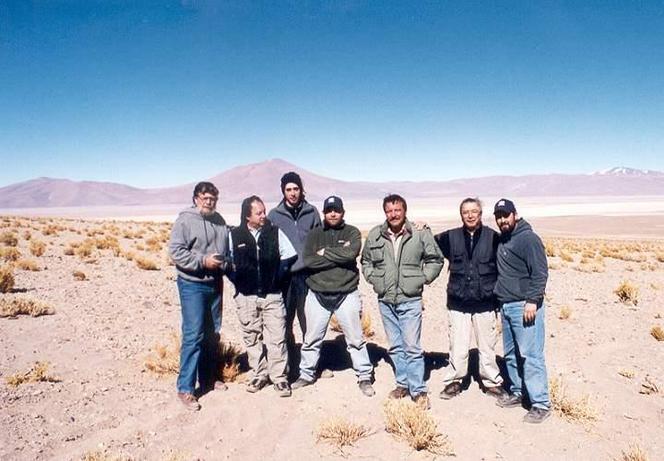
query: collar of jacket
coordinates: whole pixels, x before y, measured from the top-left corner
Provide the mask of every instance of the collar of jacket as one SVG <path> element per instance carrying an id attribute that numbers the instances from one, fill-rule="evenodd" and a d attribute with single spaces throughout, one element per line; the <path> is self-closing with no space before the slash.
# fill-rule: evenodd
<path id="1" fill-rule="evenodd" d="M 313 212 L 313 208 L 304 198 L 298 206 L 302 208 L 301 209 L 298 216 L 301 216 L 305 214 Z M 279 203 L 275 209 L 276 212 L 289 216 L 293 216 L 286 207 L 285 199 L 282 199 Z"/>
<path id="2" fill-rule="evenodd" d="M 413 233 L 413 229 L 411 223 L 406 219 L 403 226 L 403 241 L 404 241 L 411 237 Z M 391 240 L 388 230 L 389 230 L 389 226 L 387 220 L 381 225 L 380 234 L 381 236 L 389 240 Z"/>
<path id="3" fill-rule="evenodd" d="M 332 229 L 335 230 L 339 230 L 344 228 L 346 224 L 345 221 L 346 220 L 342 220 L 339 225 L 335 226 L 337 227 L 332 227 L 328 225 L 326 221 L 323 221 L 323 226 L 324 230 Z"/>

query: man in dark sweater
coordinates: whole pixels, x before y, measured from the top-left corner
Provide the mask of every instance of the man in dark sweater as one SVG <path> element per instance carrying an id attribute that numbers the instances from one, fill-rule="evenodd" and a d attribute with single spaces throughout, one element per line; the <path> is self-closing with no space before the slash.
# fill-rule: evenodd
<path id="1" fill-rule="evenodd" d="M 461 203 L 459 209 L 463 226 L 449 230 L 435 236 L 436 240 L 449 264 L 449 279 L 447 289 L 447 302 L 449 321 L 449 365 L 446 369 L 443 378 L 443 389 L 439 397 L 443 399 L 450 399 L 458 395 L 462 389 L 462 381 L 468 373 L 468 363 L 471 337 L 475 338 L 479 354 L 479 372 L 485 392 L 496 397 L 503 397 L 502 378 L 495 359 L 497 302 L 493 292 L 497 277 L 496 262 L 496 247 L 498 243 L 498 234 L 490 228 L 482 225 L 482 206 L 479 198 L 466 198 Z"/>
<path id="2" fill-rule="evenodd" d="M 305 304 L 305 313 L 307 320 L 307 328 L 301 352 L 300 377 L 291 387 L 296 389 L 313 384 L 322 344 L 332 314 L 334 313 L 343 331 L 353 366 L 358 378 L 359 389 L 368 397 L 375 395 L 371 382 L 373 369 L 368 353 L 361 325 L 361 303 L 358 289 L 359 275 L 357 260 L 361 247 L 361 235 L 358 228 L 345 224 L 343 203 L 340 197 L 332 196 L 325 199 L 323 207 L 324 225 L 309 232 L 304 251 L 304 263 L 309 272 L 306 282 L 309 289 Z"/>
<path id="3" fill-rule="evenodd" d="M 501 232 L 501 237 L 497 252 L 498 279 L 494 291 L 501 305 L 502 311 L 502 324 L 505 362 L 511 382 L 510 394 L 498 400 L 497 404 L 502 407 L 521 407 L 524 390 L 528 393 L 531 408 L 524 418 L 525 423 L 540 423 L 550 415 L 550 402 L 544 352 L 545 330 L 545 318 L 544 297 L 548 274 L 547 259 L 542 241 L 533 231 L 529 223 L 519 217 L 513 202 L 502 198 L 495 204 L 494 213 L 497 225 Z M 519 367 L 519 360 L 523 365 Z"/>

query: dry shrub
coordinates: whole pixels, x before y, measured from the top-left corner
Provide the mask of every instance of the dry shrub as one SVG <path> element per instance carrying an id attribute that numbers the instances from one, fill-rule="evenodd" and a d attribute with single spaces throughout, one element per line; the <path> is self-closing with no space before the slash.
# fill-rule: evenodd
<path id="1" fill-rule="evenodd" d="M 94 248 L 94 244 L 91 240 L 87 240 L 75 248 L 74 252 L 78 257 L 82 259 L 87 258 L 91 256 Z"/>
<path id="2" fill-rule="evenodd" d="M 357 441 L 370 435 L 369 430 L 365 427 L 338 417 L 333 417 L 321 423 L 318 428 L 316 434 L 317 443 L 321 441 L 334 446 L 343 454 L 343 448 L 347 446 L 353 446 Z"/>
<path id="3" fill-rule="evenodd" d="M 61 380 L 48 374 L 49 362 L 36 362 L 34 366 L 29 371 L 22 373 L 18 373 L 11 375 L 6 378 L 6 382 L 9 386 L 16 387 L 20 386 L 22 384 L 30 382 L 59 382 Z"/>
<path id="4" fill-rule="evenodd" d="M 46 244 L 43 242 L 39 240 L 32 240 L 29 245 L 29 249 L 32 255 L 38 257 L 42 256 L 45 252 L 46 248 Z"/>
<path id="5" fill-rule="evenodd" d="M 651 262 L 645 262 L 641 264 L 640 269 L 643 271 L 649 271 L 653 272 L 658 270 L 658 266 L 657 263 Z"/>
<path id="6" fill-rule="evenodd" d="M 660 262 L 664 263 L 664 252 L 659 251 L 655 253 L 655 259 L 659 262 Z"/>
<path id="7" fill-rule="evenodd" d="M 82 456 L 81 461 L 132 461 L 132 458 L 125 456 L 117 456 L 106 452 L 102 450 L 96 450 L 87 452 Z"/>
<path id="8" fill-rule="evenodd" d="M 622 451 L 620 456 L 614 459 L 614 461 L 649 461 L 646 452 L 637 444 L 630 444 L 628 449 Z"/>
<path id="9" fill-rule="evenodd" d="M 635 375 L 635 373 L 633 370 L 629 370 L 625 369 L 623 370 L 619 370 L 618 373 L 619 375 L 624 377 L 628 379 L 633 379 Z"/>
<path id="10" fill-rule="evenodd" d="M 29 315 L 33 317 L 37 317 L 43 315 L 51 315 L 55 312 L 51 307 L 41 301 L 28 298 L 5 298 L 0 298 L 0 317 L 10 317 L 14 318 L 20 315 Z"/>
<path id="11" fill-rule="evenodd" d="M 557 414 L 568 421 L 583 424 L 588 424 L 597 420 L 597 411 L 590 403 L 589 395 L 585 395 L 580 398 L 574 398 L 569 396 L 563 378 L 560 376 L 556 378 L 552 378 L 549 382 L 549 392 L 552 408 Z"/>
<path id="12" fill-rule="evenodd" d="M 73 256 L 75 253 L 75 247 L 71 246 L 71 243 L 63 252 L 64 255 L 69 256 Z"/>
<path id="13" fill-rule="evenodd" d="M 544 242 L 544 246 L 547 258 L 548 257 L 555 257 L 557 254 L 557 249 L 553 242 L 546 240 Z"/>
<path id="14" fill-rule="evenodd" d="M 651 327 L 650 334 L 658 341 L 664 341 L 664 330 L 658 325 Z"/>
<path id="15" fill-rule="evenodd" d="M 159 268 L 157 264 L 152 260 L 146 257 L 142 256 L 136 256 L 135 260 L 137 267 L 143 270 L 159 270 Z"/>
<path id="16" fill-rule="evenodd" d="M 83 281 L 87 280 L 87 277 L 85 273 L 81 271 L 75 270 L 72 273 L 74 280 L 79 281 Z"/>
<path id="17" fill-rule="evenodd" d="M 0 269 L 0 293 L 6 293 L 10 292 L 13 288 L 15 283 L 15 280 L 13 272 L 13 268 L 10 266 L 2 266 Z"/>
<path id="18" fill-rule="evenodd" d="M 42 229 L 42 234 L 45 236 L 51 236 L 49 235 L 57 236 L 58 234 L 58 230 L 59 230 L 58 226 L 52 225 L 48 225 Z"/>
<path id="19" fill-rule="evenodd" d="M 643 382 L 641 384 L 641 388 L 639 392 L 641 394 L 649 395 L 652 394 L 656 394 L 660 392 L 659 386 L 657 384 L 649 375 L 646 375 Z"/>
<path id="20" fill-rule="evenodd" d="M 0 234 L 0 243 L 10 247 L 16 247 L 18 244 L 18 239 L 17 235 L 13 232 L 9 231 L 7 231 Z"/>
<path id="21" fill-rule="evenodd" d="M 558 318 L 562 320 L 566 320 L 570 318 L 572 311 L 570 307 L 568 306 L 562 306 L 560 309 L 559 313 Z"/>
<path id="22" fill-rule="evenodd" d="M 32 237 L 31 231 L 27 230 L 23 232 L 23 237 L 26 241 L 30 241 Z"/>
<path id="23" fill-rule="evenodd" d="M 31 271 L 40 271 L 41 267 L 33 260 L 22 258 L 23 259 L 19 259 L 16 263 L 16 267 L 22 270 Z"/>
<path id="24" fill-rule="evenodd" d="M 180 348 L 180 337 L 175 333 L 171 333 L 170 343 L 166 345 L 158 344 L 155 346 L 153 355 L 149 356 L 146 361 L 145 364 L 146 369 L 160 376 L 163 376 L 177 374 L 179 370 Z"/>
<path id="25" fill-rule="evenodd" d="M 548 269 L 553 270 L 559 270 L 562 266 L 559 264 L 550 260 L 548 262 Z"/>
<path id="26" fill-rule="evenodd" d="M 621 302 L 625 304 L 633 304 L 634 306 L 638 305 L 639 288 L 637 286 L 626 280 L 625 280 L 620 283 L 620 285 L 614 290 L 614 294 L 616 294 Z"/>
<path id="27" fill-rule="evenodd" d="M 219 377 L 222 382 L 235 382 L 241 374 L 240 360 L 242 352 L 239 347 L 231 343 L 220 342 L 218 346 L 218 373 Z"/>
<path id="28" fill-rule="evenodd" d="M 375 332 L 372 326 L 372 319 L 370 313 L 367 311 L 363 311 L 361 317 L 361 325 L 363 333 L 365 338 L 370 338 L 374 336 Z"/>
<path id="29" fill-rule="evenodd" d="M 403 440 L 416 450 L 425 450 L 431 453 L 449 456 L 454 454 L 451 444 L 447 436 L 439 432 L 436 423 L 430 414 L 412 401 L 405 399 L 389 400 L 384 404 L 384 410 L 386 421 L 386 431 L 399 439 Z"/>
<path id="30" fill-rule="evenodd" d="M 330 319 L 329 326 L 329 327 L 332 331 L 340 333 L 342 332 L 342 329 L 335 315 L 333 313 Z"/>
<path id="31" fill-rule="evenodd" d="M 560 257 L 563 261 L 568 262 L 574 262 L 574 260 L 573 256 L 566 251 L 564 250 L 563 249 L 560 253 Z"/>
<path id="32" fill-rule="evenodd" d="M 162 247 L 161 241 L 156 237 L 150 237 L 152 238 L 148 238 L 145 242 L 147 246 L 147 251 L 156 253 L 160 251 L 161 251 Z"/>
<path id="33" fill-rule="evenodd" d="M 129 261 L 133 261 L 136 257 L 136 255 L 134 252 L 130 251 L 126 251 L 121 254 Z"/>
<path id="34" fill-rule="evenodd" d="M 21 253 L 17 248 L 13 247 L 2 247 L 0 250 L 0 258 L 4 259 L 4 260 L 9 262 L 16 261 L 21 258 Z"/>

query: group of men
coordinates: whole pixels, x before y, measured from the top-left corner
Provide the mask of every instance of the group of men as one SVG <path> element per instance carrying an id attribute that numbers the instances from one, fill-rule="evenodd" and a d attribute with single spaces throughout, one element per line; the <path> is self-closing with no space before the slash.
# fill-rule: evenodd
<path id="1" fill-rule="evenodd" d="M 182 345 L 177 387 L 179 400 L 190 410 L 201 409 L 195 393 L 197 378 L 200 392 L 227 387 L 217 379 L 216 359 L 221 321 L 222 276 L 226 275 L 235 287 L 235 302 L 251 374 L 245 390 L 256 393 L 271 383 L 280 397 L 289 397 L 293 390 L 314 384 L 321 374 L 332 374 L 319 366 L 322 344 L 333 313 L 342 329 L 361 393 L 373 397 L 373 367 L 361 326 L 360 270 L 356 261 L 360 255 L 362 273 L 375 292 L 388 343 L 388 352 L 394 369 L 396 385 L 387 397 L 394 399 L 409 397 L 423 408 L 431 408 L 425 377 L 425 360 L 421 343 L 423 286 L 437 279 L 447 258 L 450 272 L 447 290 L 450 347 L 449 364 L 444 373 L 441 398 L 450 399 L 461 393 L 468 370 L 468 359 L 472 336 L 477 344 L 482 388 L 502 407 L 517 407 L 531 403 L 524 420 L 535 424 L 548 418 L 550 405 L 544 356 L 544 292 L 548 276 L 543 244 L 527 222 L 519 217 L 512 201 L 502 198 L 493 209 L 500 234 L 482 224 L 482 205 L 478 198 L 463 199 L 459 209 L 463 225 L 434 236 L 428 226 L 408 221 L 406 199 L 394 193 L 383 198 L 384 222 L 370 230 L 363 246 L 360 230 L 346 223 L 343 199 L 334 195 L 324 199 L 322 223 L 317 208 L 306 201 L 301 177 L 290 171 L 281 178 L 282 201 L 267 214 L 263 201 L 257 196 L 249 196 L 242 202 L 239 226 L 230 228 L 216 210 L 219 191 L 209 181 L 197 184 L 193 193 L 193 205 L 180 214 L 173 227 L 169 249 L 176 266 L 182 316 Z M 509 393 L 504 390 L 502 377 L 496 362 L 496 312 L 501 311 L 505 363 L 510 383 Z M 299 364 L 293 325 L 296 315 L 303 335 Z"/>

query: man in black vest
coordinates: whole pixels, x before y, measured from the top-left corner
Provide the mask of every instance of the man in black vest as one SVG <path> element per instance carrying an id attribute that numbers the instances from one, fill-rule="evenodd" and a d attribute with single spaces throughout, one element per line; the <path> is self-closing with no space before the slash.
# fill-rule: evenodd
<path id="1" fill-rule="evenodd" d="M 443 399 L 450 399 L 458 395 L 462 389 L 462 381 L 468 373 L 468 362 L 471 337 L 475 337 L 479 355 L 479 370 L 485 392 L 495 397 L 499 398 L 505 394 L 502 384 L 502 378 L 495 359 L 497 303 L 493 291 L 497 279 L 496 258 L 496 250 L 498 243 L 498 234 L 492 229 L 482 225 L 482 207 L 479 198 L 465 198 L 460 205 L 460 213 L 463 226 L 436 235 L 436 240 L 449 264 L 449 279 L 447 289 L 447 304 L 449 315 L 449 365 L 446 369 L 443 379 L 443 389 L 439 397 Z"/>
<path id="2" fill-rule="evenodd" d="M 287 379 L 287 363 L 285 310 L 281 291 L 283 278 L 288 271 L 297 254 L 291 243 L 283 232 L 267 220 L 263 201 L 258 196 L 251 196 L 242 201 L 241 224 L 230 232 L 229 243 L 233 265 L 233 271 L 230 277 L 236 288 L 235 300 L 252 376 L 245 390 L 252 393 L 259 391 L 271 380 L 277 393 L 282 397 L 289 397 L 291 392 Z"/>

